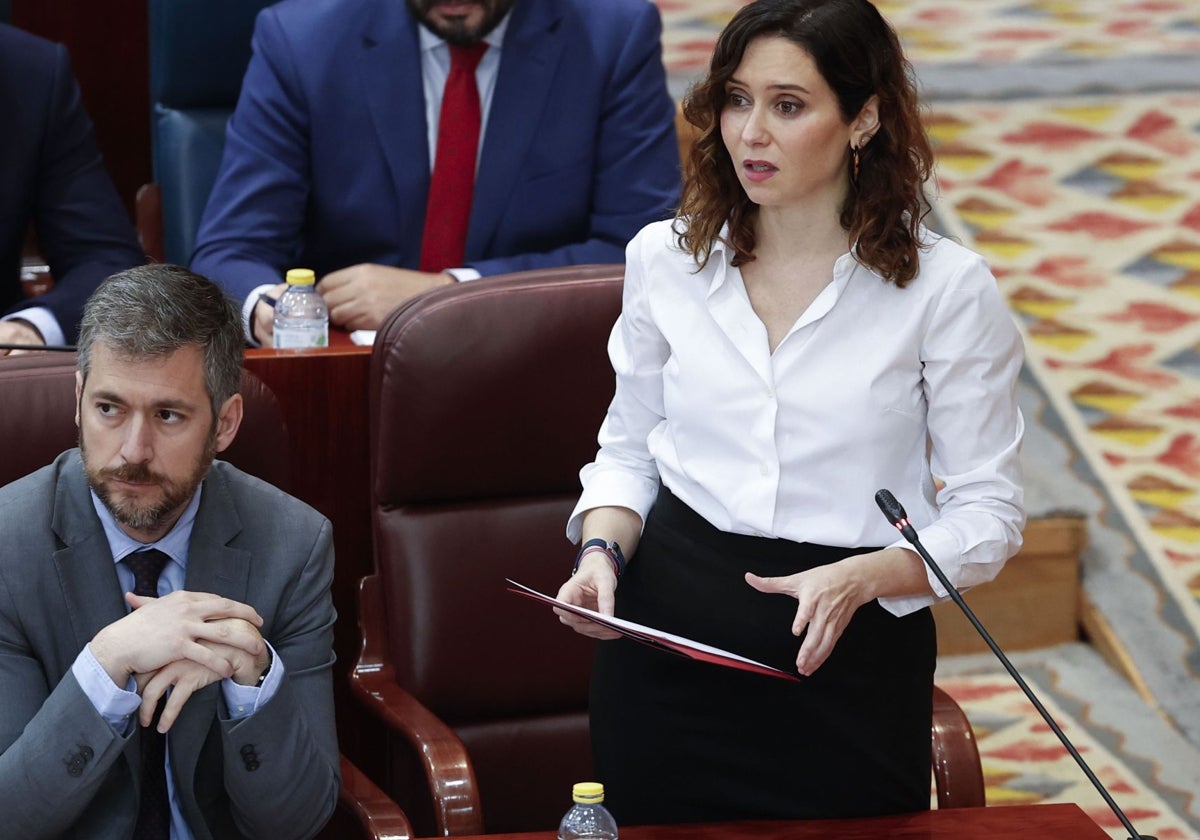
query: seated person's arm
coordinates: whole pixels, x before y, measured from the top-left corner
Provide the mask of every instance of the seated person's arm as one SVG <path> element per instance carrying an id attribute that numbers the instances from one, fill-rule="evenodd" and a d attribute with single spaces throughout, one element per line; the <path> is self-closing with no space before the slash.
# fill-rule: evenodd
<path id="1" fill-rule="evenodd" d="M 0 580 L 0 812 L 15 836 L 56 836 L 68 830 L 96 795 L 107 778 L 107 770 L 120 755 L 134 727 L 116 725 L 122 710 L 107 718 L 97 706 L 97 699 L 86 694 L 72 666 L 53 687 L 47 684 L 47 664 L 38 657 L 46 655 L 46 641 L 36 630 L 29 634 L 4 581 Z M 251 607 L 211 595 L 179 592 L 153 602 L 146 610 L 139 609 L 101 629 L 89 645 L 94 661 L 117 689 L 125 689 L 134 674 L 152 672 L 180 656 L 194 656 L 222 675 L 233 672 L 227 660 L 202 648 L 196 639 L 219 637 L 229 642 L 208 620 L 234 618 L 253 623 L 262 621 Z"/>
<path id="2" fill-rule="evenodd" d="M 333 570 L 331 526 L 323 521 L 303 565 L 297 564 L 295 584 L 286 589 L 287 598 L 279 604 L 266 632 L 278 658 L 287 669 L 274 696 L 248 716 L 237 719 L 221 714 L 225 761 L 225 784 L 241 834 L 250 837 L 300 836 L 313 833 L 333 812 L 339 789 L 339 762 L 332 697 L 333 633 L 334 612 L 330 592 Z M 249 773 L 241 749 L 249 743 L 260 757 L 261 766 Z"/>
<path id="3" fill-rule="evenodd" d="M 199 227 L 191 268 L 217 282 L 242 309 L 247 340 L 269 346 L 272 317 L 266 303 L 257 305 L 259 294 L 268 289 L 277 299 L 285 273 L 299 248 L 309 194 L 310 116 L 287 52 L 287 44 L 269 9 L 260 14 L 254 30 L 251 59 L 244 78 L 238 104 L 227 125 L 221 164 Z"/>
<path id="4" fill-rule="evenodd" d="M 27 307 L 37 307 L 50 321 L 30 319 L 46 344 L 73 343 L 84 301 L 106 276 L 145 261 L 126 211 L 110 179 L 96 145 L 91 122 L 83 108 L 78 85 L 74 82 L 65 48 L 58 47 L 53 66 L 45 68 L 52 73 L 46 130 L 40 139 L 33 220 L 40 245 L 55 282 L 46 294 L 23 302 L 17 310 L 6 314 L 18 316 Z"/>
<path id="5" fill-rule="evenodd" d="M 0 321 L 0 344 L 28 345 L 32 346 L 50 343 L 61 343 L 61 331 L 58 327 L 57 321 L 49 309 L 21 309 L 18 315 L 7 316 Z M 35 312 L 47 319 L 46 329 L 39 329 L 29 316 Z M 57 331 L 58 340 L 46 341 L 44 333 L 49 330 Z M 16 352 L 0 347 L 0 355 Z"/>

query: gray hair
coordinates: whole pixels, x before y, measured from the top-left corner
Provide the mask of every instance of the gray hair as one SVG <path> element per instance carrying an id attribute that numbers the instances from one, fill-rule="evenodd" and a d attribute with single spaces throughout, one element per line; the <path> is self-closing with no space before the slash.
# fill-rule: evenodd
<path id="1" fill-rule="evenodd" d="M 111 276 L 101 283 L 85 304 L 78 339 L 78 365 L 84 379 L 88 376 L 93 344 L 101 342 L 119 356 L 130 359 L 163 358 L 188 345 L 198 345 L 203 352 L 205 385 L 215 417 L 226 400 L 239 391 L 242 365 L 243 337 L 240 313 L 215 283 L 180 266 L 163 264 L 149 264 L 134 267 Z"/>

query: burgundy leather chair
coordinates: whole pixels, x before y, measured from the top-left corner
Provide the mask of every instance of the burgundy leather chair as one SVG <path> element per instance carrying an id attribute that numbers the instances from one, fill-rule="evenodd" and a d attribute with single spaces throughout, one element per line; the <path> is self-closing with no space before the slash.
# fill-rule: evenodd
<path id="1" fill-rule="evenodd" d="M 0 357 L 0 487 L 50 463 L 59 453 L 76 445 L 75 404 L 75 354 L 41 353 Z M 243 370 L 241 390 L 245 403 L 244 419 L 237 436 L 222 458 L 253 474 L 286 490 L 288 484 L 287 431 L 277 397 L 254 375 Z M 341 760 L 342 784 L 336 813 L 319 837 L 325 840 L 345 840 L 349 838 L 375 838 L 379 840 L 408 840 L 412 831 L 405 814 L 344 756 Z"/>
<path id="2" fill-rule="evenodd" d="M 77 445 L 75 386 L 76 357 L 74 353 L 34 353 L 0 357 L 0 440 L 4 455 L 0 462 L 0 486 L 48 464 L 61 452 Z M 287 429 L 280 406 L 274 394 L 253 374 L 243 370 L 241 390 L 245 404 L 243 423 L 234 441 L 220 457 L 284 490 L 288 489 L 291 474 L 287 451 Z"/>
<path id="3" fill-rule="evenodd" d="M 375 573 L 361 583 L 359 621 L 365 641 L 350 683 L 356 694 L 387 729 L 389 753 L 385 787 L 412 818 L 419 835 L 449 836 L 553 829 L 569 804 L 569 785 L 592 776 L 586 713 L 591 643 L 561 625 L 550 609 L 506 592 L 506 577 L 552 595 L 568 574 L 574 550 L 564 536 L 566 519 L 579 494 L 578 470 L 594 456 L 597 432 L 615 385 L 605 345 L 620 308 L 622 266 L 583 266 L 528 272 L 440 289 L 410 301 L 390 316 L 377 335 L 369 378 Z M 936 690 L 933 759 L 941 807 L 984 804 L 979 756 L 967 720 L 950 696 Z M 403 797 L 420 785 L 422 774 L 431 794 L 426 803 Z"/>
<path id="4" fill-rule="evenodd" d="M 366 646 L 351 679 L 355 691 L 391 732 L 388 791 L 398 798 L 425 774 L 437 814 L 425 803 L 397 798 L 420 833 L 463 834 L 552 829 L 570 804 L 570 785 L 592 777 L 586 708 L 592 644 L 561 625 L 550 609 L 506 592 L 506 577 L 553 594 L 569 572 L 574 550 L 564 535 L 565 523 L 579 493 L 578 470 L 595 455 L 596 435 L 615 385 L 606 352 L 607 336 L 619 313 L 623 268 L 619 265 L 540 270 L 447 287 L 412 300 L 390 316 L 376 337 L 370 379 L 372 498 L 376 572 L 362 583 L 360 618 Z"/>

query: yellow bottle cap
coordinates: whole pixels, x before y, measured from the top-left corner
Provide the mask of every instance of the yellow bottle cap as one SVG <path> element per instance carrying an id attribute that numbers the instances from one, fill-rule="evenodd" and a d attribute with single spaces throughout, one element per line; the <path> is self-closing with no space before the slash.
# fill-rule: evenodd
<path id="1" fill-rule="evenodd" d="M 594 804 L 604 802 L 604 788 L 603 784 L 594 782 L 582 782 L 574 784 L 573 789 L 573 800 L 578 803 Z"/>
<path id="2" fill-rule="evenodd" d="M 288 270 L 286 274 L 286 281 L 288 285 L 311 285 L 315 283 L 315 274 L 313 270 L 302 268 L 294 268 Z"/>

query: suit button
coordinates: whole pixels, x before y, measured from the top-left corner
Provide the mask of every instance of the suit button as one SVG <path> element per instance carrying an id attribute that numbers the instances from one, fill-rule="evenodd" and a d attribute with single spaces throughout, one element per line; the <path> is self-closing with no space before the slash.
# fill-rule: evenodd
<path id="1" fill-rule="evenodd" d="M 77 752 L 72 752 L 71 757 L 67 759 L 67 775 L 73 779 L 77 779 L 83 775 L 83 769 L 86 763 L 90 760 L 92 753 L 91 749 L 84 746 Z"/>
<path id="2" fill-rule="evenodd" d="M 257 756 L 255 748 L 253 744 L 246 744 L 241 747 L 239 751 L 246 769 L 251 772 L 257 769 L 260 765 Z"/>

